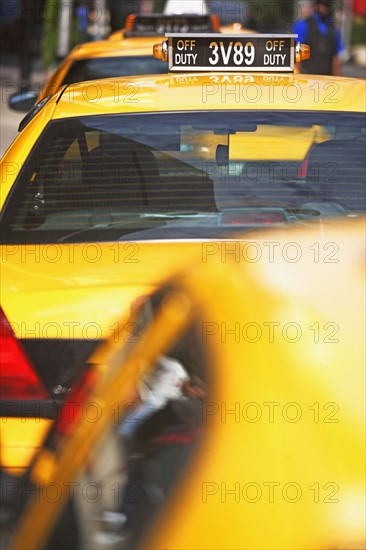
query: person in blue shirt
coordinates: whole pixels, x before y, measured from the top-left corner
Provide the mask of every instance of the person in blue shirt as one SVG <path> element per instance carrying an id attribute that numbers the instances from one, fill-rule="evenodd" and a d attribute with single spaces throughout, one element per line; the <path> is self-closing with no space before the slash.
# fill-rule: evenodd
<path id="1" fill-rule="evenodd" d="M 299 69 L 301 73 L 332 75 L 340 75 L 340 54 L 344 48 L 341 36 L 340 30 L 335 26 L 331 11 L 332 5 L 332 0 L 314 0 L 314 9 L 312 15 L 305 19 L 296 21 L 292 31 L 298 35 L 297 41 L 309 45 L 311 49 L 311 54 L 310 59 L 301 62 Z"/>
<path id="2" fill-rule="evenodd" d="M 89 39 L 87 30 L 88 24 L 88 16 L 89 8 L 87 4 L 84 0 L 80 0 L 76 6 L 76 11 L 78 27 L 79 32 L 80 36 L 80 42 L 85 42 Z"/>

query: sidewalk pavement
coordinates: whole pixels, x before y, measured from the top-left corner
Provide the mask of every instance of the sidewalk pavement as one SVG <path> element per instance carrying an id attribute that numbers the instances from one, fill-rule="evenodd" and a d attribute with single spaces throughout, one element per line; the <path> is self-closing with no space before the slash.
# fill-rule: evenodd
<path id="1" fill-rule="evenodd" d="M 8 55 L 2 58 L 0 68 L 0 85 L 1 89 L 0 122 L 1 127 L 0 136 L 0 157 L 2 157 L 9 145 L 17 135 L 17 130 L 20 122 L 27 113 L 21 113 L 10 110 L 7 105 L 9 95 L 19 89 L 21 82 L 20 83 L 19 69 L 17 65 L 17 57 L 14 55 Z M 46 75 L 42 68 L 41 62 L 37 59 L 33 65 L 33 69 L 31 77 L 32 89 L 39 91 L 41 90 L 46 79 Z M 358 66 L 350 61 L 342 65 L 342 75 L 357 78 L 366 78 L 366 68 Z"/>
<path id="2" fill-rule="evenodd" d="M 1 93 L 0 116 L 0 157 L 2 157 L 8 147 L 18 134 L 18 127 L 20 122 L 27 113 L 21 112 L 17 112 L 9 109 L 7 104 L 9 96 L 13 93 L 19 90 L 21 84 L 20 77 L 20 70 L 17 65 L 17 55 L 7 55 L 1 57 L 0 74 L 0 89 Z M 45 81 L 46 77 L 41 65 L 40 61 L 35 61 L 31 77 L 31 85 L 32 89 L 40 91 Z"/>

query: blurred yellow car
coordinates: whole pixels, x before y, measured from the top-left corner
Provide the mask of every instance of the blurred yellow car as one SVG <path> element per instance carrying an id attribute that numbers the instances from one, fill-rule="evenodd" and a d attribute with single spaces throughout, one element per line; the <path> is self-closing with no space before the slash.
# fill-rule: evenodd
<path id="1" fill-rule="evenodd" d="M 153 45 L 157 40 L 152 37 L 144 37 L 137 39 L 126 39 L 112 44 L 107 40 L 96 42 L 89 42 L 75 47 L 51 76 L 38 97 L 38 101 L 56 92 L 61 85 L 90 80 L 96 80 L 108 77 L 127 76 L 166 73 L 167 69 L 165 65 L 152 57 L 151 53 Z"/>
<path id="2" fill-rule="evenodd" d="M 128 37 L 155 36 L 164 35 L 169 32 L 186 33 L 207 33 L 220 31 L 218 16 L 202 13 L 183 13 L 181 8 L 179 13 L 130 14 L 126 19 L 124 28 L 109 35 L 108 40 L 112 41 L 121 40 Z"/>
<path id="3" fill-rule="evenodd" d="M 28 90 L 12 94 L 9 98 L 9 107 L 15 110 L 28 111 L 37 103 L 56 92 L 61 86 L 77 82 L 102 79 L 108 77 L 126 76 L 167 73 L 166 64 L 152 56 L 152 49 L 157 37 L 156 37 L 127 38 L 123 40 L 112 42 L 105 40 L 84 43 L 77 46 L 69 53 L 47 80 L 41 90 L 35 91 Z"/>
<path id="4" fill-rule="evenodd" d="M 56 92 L 62 85 L 110 77 L 154 74 L 167 73 L 167 65 L 160 60 L 153 57 L 153 45 L 158 41 L 163 39 L 165 33 L 171 30 L 189 32 L 212 32 L 219 29 L 215 17 L 205 16 L 183 15 L 172 16 L 159 14 L 135 14 L 128 17 L 125 28 L 112 34 L 106 40 L 92 41 L 75 46 L 50 76 L 42 89 L 37 91 L 25 90 L 12 94 L 9 98 L 9 107 L 15 110 L 28 111 L 37 103 Z"/>
<path id="5" fill-rule="evenodd" d="M 159 290 L 137 305 L 129 321 L 136 329 L 135 338 L 127 338 L 124 318 L 117 339 L 112 337 L 91 355 L 83 379 L 68 399 L 43 449 L 38 453 L 27 481 L 8 480 L 8 492 L 19 505 L 18 513 L 5 525 L 13 536 L 8 548 L 14 550 L 77 548 L 84 549 L 196 549 L 239 548 L 243 550 L 313 550 L 339 548 L 358 550 L 365 547 L 365 389 L 364 366 L 365 336 L 365 218 L 357 220 L 330 221 L 324 225 L 320 240 L 318 226 L 252 233 L 253 241 L 264 253 L 256 263 L 246 260 L 247 234 L 237 236 L 236 242 L 203 243 L 207 261 L 198 263 L 188 256 L 184 269 L 168 279 Z M 317 260 L 314 244 L 320 242 L 336 244 L 338 252 L 333 261 Z M 229 245 L 237 247 L 237 256 L 222 262 L 222 249 Z M 290 245 L 302 253 L 296 263 L 282 253 Z M 264 245 L 276 242 L 277 250 L 273 259 Z"/>
<path id="6" fill-rule="evenodd" d="M 365 81 L 353 79 L 295 75 L 287 72 L 295 59 L 293 37 L 245 37 L 225 37 L 221 35 L 197 36 L 209 42 L 197 52 L 189 37 L 178 35 L 178 49 L 171 48 L 173 59 L 198 60 L 201 54 L 215 61 L 221 55 L 221 63 L 216 70 L 190 67 L 167 75 L 115 78 L 63 86 L 52 98 L 42 100 L 23 121 L 21 132 L 1 161 L 1 302 L 3 311 L 9 349 L 18 345 L 26 365 L 20 376 L 12 376 L 19 362 L 4 347 L 8 375 L 1 380 L 5 389 L 1 398 L 0 459 L 4 469 L 21 474 L 30 463 L 58 411 L 58 403 L 63 401 L 81 374 L 85 361 L 98 344 L 116 334 L 119 316 L 128 314 L 135 300 L 151 292 L 162 280 L 184 263 L 186 256 L 205 262 L 211 249 L 236 257 L 235 238 L 238 231 L 251 243 L 253 229 L 317 224 L 319 238 L 313 249 L 319 258 L 334 259 L 337 247 L 323 241 L 323 230 L 331 218 L 357 218 L 365 213 Z M 278 54 L 276 73 L 270 65 L 260 70 L 259 59 L 270 60 L 268 48 L 279 49 L 283 40 L 291 44 Z M 38 379 L 36 398 L 25 391 L 31 378 Z M 238 69 L 234 61 L 244 56 L 255 65 Z M 290 246 L 283 252 L 296 263 L 298 250 Z M 255 263 L 259 251 L 254 244 L 248 253 Z M 134 337 L 134 325 L 126 328 Z M 287 58 L 289 68 L 280 64 Z"/>

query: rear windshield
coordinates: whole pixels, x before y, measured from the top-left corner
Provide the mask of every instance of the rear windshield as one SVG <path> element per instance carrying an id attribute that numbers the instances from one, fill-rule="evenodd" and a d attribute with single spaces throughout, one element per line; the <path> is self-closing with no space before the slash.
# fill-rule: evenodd
<path id="1" fill-rule="evenodd" d="M 365 156 L 366 136 L 364 115 L 359 113 L 203 111 L 199 112 L 131 114 L 83 117 L 53 121 L 48 125 L 18 177 L 4 208 L 1 224 L 2 242 L 13 243 L 88 242 L 126 240 L 228 238 L 236 232 L 257 227 L 284 226 L 335 217 L 355 217 L 365 212 Z"/>
<path id="2" fill-rule="evenodd" d="M 160 74 L 167 73 L 168 69 L 167 63 L 155 58 L 149 55 L 143 56 L 130 56 L 108 57 L 85 59 L 79 60 L 74 62 L 65 76 L 61 84 L 70 84 L 78 82 L 111 77 L 156 74 Z"/>

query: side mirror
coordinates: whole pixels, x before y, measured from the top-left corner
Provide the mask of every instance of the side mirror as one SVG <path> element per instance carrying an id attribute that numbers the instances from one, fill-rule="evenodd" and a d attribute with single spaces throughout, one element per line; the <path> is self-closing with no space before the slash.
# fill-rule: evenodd
<path id="1" fill-rule="evenodd" d="M 8 101 L 8 105 L 10 109 L 17 111 L 28 112 L 34 107 L 38 94 L 37 92 L 29 90 L 19 91 L 14 93 L 9 96 Z"/>

